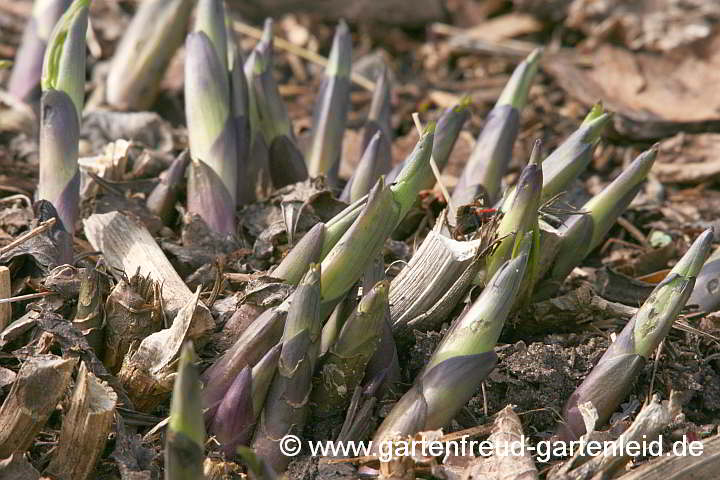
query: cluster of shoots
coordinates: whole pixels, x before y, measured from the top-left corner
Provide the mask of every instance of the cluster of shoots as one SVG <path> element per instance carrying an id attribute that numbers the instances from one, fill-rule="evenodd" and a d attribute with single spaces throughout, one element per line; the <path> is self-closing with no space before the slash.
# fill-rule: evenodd
<path id="1" fill-rule="evenodd" d="M 190 149 L 177 158 L 148 198 L 147 208 L 168 223 L 187 177 L 187 209 L 218 235 L 234 237 L 236 229 L 236 208 L 264 197 L 268 191 L 320 176 L 348 206 L 329 221 L 311 227 L 270 274 L 296 288 L 285 302 L 262 313 L 199 379 L 191 345 L 184 348 L 173 393 L 165 456 L 166 479 L 201 478 L 206 426 L 229 459 L 242 455 L 255 470 L 284 472 L 290 460 L 280 452 L 279 439 L 288 434 L 301 436 L 309 417 L 344 417 L 343 438 L 360 440 L 363 414 L 387 393 L 397 362 L 389 300 L 394 285 L 383 277 L 382 253 L 386 240 L 407 228 L 421 192 L 436 185 L 436 171 L 444 168 L 470 112 L 465 98 L 423 129 L 413 151 L 392 168 L 391 87 L 386 71 L 377 78 L 368 117 L 362 132 L 362 154 L 354 174 L 343 187 L 338 174 L 350 100 L 351 33 L 344 21 L 338 25 L 314 108 L 311 137 L 306 153 L 301 150 L 274 75 L 273 21 L 266 21 L 262 38 L 246 58 L 238 46 L 223 0 L 197 0 L 193 25 L 189 25 L 193 0 L 151 0 L 142 3 L 118 48 L 107 81 L 107 102 L 116 109 L 135 110 L 151 107 L 158 94 L 160 80 L 174 52 L 186 38 L 184 98 Z M 489 115 L 448 202 L 455 209 L 443 217 L 443 236 L 458 230 L 459 208 L 478 205 L 497 208 L 496 244 L 485 257 L 472 261 L 472 274 L 452 284 L 438 302 L 457 299 L 445 309 L 451 313 L 475 284 L 483 291 L 453 323 L 429 361 L 374 434 L 376 441 L 447 426 L 498 363 L 494 348 L 507 318 L 536 293 L 554 294 L 570 272 L 598 246 L 638 193 L 657 155 L 656 146 L 641 154 L 604 190 L 566 218 L 560 228 L 552 228 L 541 218 L 544 204 L 566 191 L 588 166 L 610 116 L 597 104 L 571 135 L 545 158 L 537 140 L 516 185 L 505 189 L 502 180 L 509 166 L 524 107 L 543 52 L 536 50 L 518 65 Z M 83 108 L 89 0 L 38 1 L 12 75 L 11 92 L 27 100 L 34 85 L 41 85 L 40 176 L 37 197 L 54 205 L 64 229 L 72 233 L 77 220 L 79 199 L 78 142 Z M 709 251 L 712 233 L 703 233 L 627 325 L 567 404 L 561 434 L 574 439 L 585 432 L 577 406 L 589 401 L 598 409 L 600 422 L 608 420 L 690 296 Z M 550 230 L 560 249 L 542 248 Z M 90 331 L 97 325 L 88 323 L 86 312 L 76 320 Z M 424 296 L 424 285 L 415 285 L 407 295 Z M 474 246 L 477 239 L 465 235 L 460 241 Z M 37 51 L 44 54 L 39 77 Z M 717 265 L 703 275 L 712 280 Z M 697 303 L 711 304 L 697 293 Z"/>

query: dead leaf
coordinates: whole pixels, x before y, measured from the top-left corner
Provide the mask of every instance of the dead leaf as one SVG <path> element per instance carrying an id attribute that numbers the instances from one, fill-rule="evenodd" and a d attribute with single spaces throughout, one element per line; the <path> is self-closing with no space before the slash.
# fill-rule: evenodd
<path id="1" fill-rule="evenodd" d="M 720 32 L 702 45 L 678 49 L 661 56 L 649 53 L 637 53 L 611 45 L 600 45 L 590 58 L 582 60 L 578 53 L 561 53 L 544 59 L 543 68 L 554 77 L 569 94 L 589 106 L 600 100 L 604 103 L 608 110 L 616 113 L 614 120 L 615 129 L 623 135 L 637 139 L 653 139 L 673 134 L 681 130 L 695 132 L 720 128 L 720 91 L 711 87 L 720 81 Z"/>
<path id="2" fill-rule="evenodd" d="M 694 135 L 688 135 L 681 133 L 660 143 L 660 149 L 663 153 L 659 159 L 653 167 L 653 172 L 662 183 L 689 183 L 693 184 L 713 181 L 720 177 L 720 134 L 711 133 Z"/>
<path id="3" fill-rule="evenodd" d="M 609 36 L 634 50 L 648 50 L 664 52 L 707 38 L 712 33 L 713 23 L 720 18 L 720 4 L 703 0 L 687 0 L 680 2 L 676 0 L 638 0 L 631 2 L 620 0 L 575 0 L 569 7 L 565 26 L 585 32 L 594 43 Z"/>

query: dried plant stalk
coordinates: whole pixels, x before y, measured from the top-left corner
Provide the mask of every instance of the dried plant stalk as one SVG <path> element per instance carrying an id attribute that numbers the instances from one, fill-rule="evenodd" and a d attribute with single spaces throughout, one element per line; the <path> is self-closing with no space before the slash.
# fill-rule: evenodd
<path id="1" fill-rule="evenodd" d="M 29 359 L 23 364 L 11 389 L 0 410 L 0 458 L 5 458 L 15 452 L 24 452 L 30 447 L 35 437 L 43 427 L 65 391 L 78 359 L 66 359 L 53 355 L 37 355 Z"/>
<path id="2" fill-rule="evenodd" d="M 199 300 L 200 287 L 178 314 L 170 327 L 150 335 L 143 340 L 135 352 L 130 352 L 126 355 L 118 377 L 125 387 L 137 410 L 144 412 L 149 412 L 168 397 L 173 387 L 173 381 L 178 359 L 184 343 L 191 338 L 189 333 L 196 329 L 192 326 L 197 320 L 195 314 Z"/>
<path id="3" fill-rule="evenodd" d="M 390 288 L 390 311 L 391 325 L 395 331 L 405 328 L 411 325 L 415 328 L 426 329 L 436 326 L 438 321 L 443 321 L 448 311 L 456 306 L 462 295 L 466 293 L 482 264 L 478 256 L 481 245 L 481 240 L 465 242 L 456 241 L 442 235 L 437 228 L 429 233 L 408 264 L 392 282 Z"/>
<path id="4" fill-rule="evenodd" d="M 105 383 L 89 372 L 84 362 L 80 366 L 69 410 L 62 423 L 62 428 L 58 441 L 58 447 L 45 473 L 50 474 L 61 480 L 84 480 L 90 478 L 103 451 L 112 425 L 118 395 Z"/>
<path id="5" fill-rule="evenodd" d="M 85 235 L 95 250 L 102 251 L 106 261 L 110 266 L 126 272 L 146 272 L 156 282 L 162 285 L 162 296 L 164 309 L 170 318 L 174 317 L 192 296 L 192 293 L 174 269 L 154 239 L 145 226 L 122 213 L 117 211 L 104 214 L 94 214 L 84 221 Z M 214 327 L 214 322 L 206 306 L 199 301 L 193 316 L 192 327 L 188 337 L 197 345 L 202 345 L 204 339 Z"/>
<path id="6" fill-rule="evenodd" d="M 138 344 L 149 335 L 162 328 L 162 311 L 160 297 L 160 286 L 149 277 L 144 277 L 137 271 L 131 278 L 123 278 L 115 287 L 107 299 L 106 306 L 106 324 L 105 351 L 103 362 L 109 370 L 115 373 L 119 370 L 128 351 L 133 344 Z"/>

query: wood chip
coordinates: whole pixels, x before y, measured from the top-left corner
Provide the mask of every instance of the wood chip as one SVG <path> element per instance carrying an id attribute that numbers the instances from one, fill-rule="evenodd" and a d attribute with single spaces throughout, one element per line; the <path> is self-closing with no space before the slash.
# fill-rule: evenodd
<path id="1" fill-rule="evenodd" d="M 22 366 L 8 396 L 5 400 L 0 411 L 0 458 L 4 458 L 14 453 L 26 451 L 31 445 L 35 437 L 43 427 L 64 393 L 78 359 L 66 359 L 53 355 L 37 355 L 27 360 Z"/>
<path id="2" fill-rule="evenodd" d="M 103 452 L 112 425 L 117 399 L 115 392 L 106 384 L 90 373 L 83 361 L 80 367 L 69 409 L 63 420 L 57 448 L 46 472 L 62 480 L 86 480 L 94 473 L 97 461 Z"/>

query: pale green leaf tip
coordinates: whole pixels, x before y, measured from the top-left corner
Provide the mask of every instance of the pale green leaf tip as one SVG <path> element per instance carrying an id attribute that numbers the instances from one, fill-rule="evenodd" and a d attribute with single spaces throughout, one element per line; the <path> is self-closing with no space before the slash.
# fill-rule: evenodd
<path id="1" fill-rule="evenodd" d="M 352 41 L 349 29 L 347 24 L 342 18 L 338 24 L 333 40 L 333 42 L 326 70 L 328 76 L 334 76 L 347 77 L 350 75 L 352 64 L 351 58 L 352 52 Z"/>
<path id="2" fill-rule="evenodd" d="M 537 165 L 541 165 L 542 161 L 542 146 L 543 144 L 541 139 L 536 139 L 534 142 L 530 157 L 529 164 Z"/>
<path id="3" fill-rule="evenodd" d="M 472 104 L 472 97 L 468 94 L 464 94 L 460 99 L 457 104 L 454 108 L 454 111 L 459 113 L 469 108 Z"/>
<path id="4" fill-rule="evenodd" d="M 429 135 L 430 134 L 434 134 L 436 129 L 436 122 L 434 121 L 430 121 L 425 127 L 423 131 L 423 136 Z"/>
<path id="5" fill-rule="evenodd" d="M 598 102 L 594 104 L 589 113 L 587 114 L 582 123 L 584 125 L 592 121 L 601 116 L 604 112 L 604 107 L 602 101 L 598 101 Z"/>
<path id="6" fill-rule="evenodd" d="M 672 270 L 670 276 L 674 273 L 686 277 L 693 277 L 697 276 L 709 255 L 714 235 L 714 230 L 711 226 L 703 232 L 693 243 L 689 249 L 685 254 L 678 262 Z"/>

